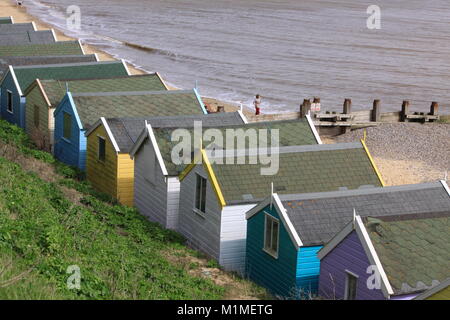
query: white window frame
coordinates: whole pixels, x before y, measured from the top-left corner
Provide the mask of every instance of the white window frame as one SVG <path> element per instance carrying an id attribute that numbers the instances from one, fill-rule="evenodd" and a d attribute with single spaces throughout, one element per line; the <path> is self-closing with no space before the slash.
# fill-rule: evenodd
<path id="1" fill-rule="evenodd" d="M 204 176 L 201 174 L 197 172 L 195 172 L 195 186 L 194 190 L 195 190 L 194 194 L 193 211 L 199 215 L 203 217 L 205 216 L 206 212 L 206 203 L 207 191 L 207 187 L 208 179 Z M 203 211 L 202 212 L 200 208 L 199 210 L 196 205 L 197 195 L 197 185 L 198 177 L 199 177 L 205 180 L 205 200 L 204 198 L 205 204 L 205 210 Z M 201 200 L 200 198 L 200 202 L 201 204 Z"/>
<path id="2" fill-rule="evenodd" d="M 7 112 L 11 113 L 12 115 L 14 112 L 14 106 L 13 102 L 14 102 L 13 96 L 13 92 L 9 90 L 6 90 L 6 108 Z M 9 105 L 11 105 L 11 109 L 10 110 Z"/>
<path id="3" fill-rule="evenodd" d="M 350 276 L 355 278 L 356 279 L 355 294 L 355 299 L 356 297 L 358 285 L 359 276 L 356 274 L 348 270 L 345 270 L 345 277 L 346 275 L 345 283 L 344 300 L 348 300 L 349 286 L 349 278 Z"/>
<path id="4" fill-rule="evenodd" d="M 278 259 L 279 252 L 279 248 L 280 228 L 280 220 L 272 215 L 266 212 L 264 212 L 264 234 L 263 251 L 270 255 L 271 256 L 276 259 Z M 267 226 L 268 218 L 273 220 L 277 222 L 278 226 L 277 239 L 277 247 L 276 252 L 271 251 L 273 250 L 269 250 L 266 248 L 266 244 Z M 273 235 L 273 228 L 272 231 L 271 238 Z"/>

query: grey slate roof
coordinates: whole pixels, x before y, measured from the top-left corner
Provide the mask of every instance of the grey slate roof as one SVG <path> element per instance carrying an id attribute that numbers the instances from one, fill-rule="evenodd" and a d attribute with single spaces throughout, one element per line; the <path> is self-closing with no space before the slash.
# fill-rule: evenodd
<path id="1" fill-rule="evenodd" d="M 14 24 L 0 24 L 0 35 L 2 35 L 12 33 L 22 32 L 31 31 L 35 31 L 34 27 L 32 23 L 18 23 Z"/>
<path id="2" fill-rule="evenodd" d="M 44 30 L 42 31 L 31 31 L 19 32 L 4 34 L 0 34 L 0 45 L 3 46 L 13 45 L 40 44 L 47 44 L 56 42 L 53 32 L 50 30 Z"/>
<path id="3" fill-rule="evenodd" d="M 9 65 L 17 66 L 36 65 L 59 64 L 67 63 L 88 62 L 96 62 L 97 60 L 96 55 L 92 54 L 88 55 L 74 55 L 52 56 L 10 56 L 0 57 L 0 80 L 8 69 Z"/>
<path id="4" fill-rule="evenodd" d="M 68 88 L 72 94 L 91 92 L 110 92 L 125 91 L 129 92 L 138 91 L 165 91 L 167 90 L 163 82 L 157 73 L 152 74 L 132 75 L 102 78 L 80 79 L 39 80 L 43 90 L 49 101 L 52 106 L 57 106 L 66 93 Z M 37 85 L 37 81 L 30 85 L 24 94 L 26 95 Z"/>
<path id="5" fill-rule="evenodd" d="M 213 157 L 209 157 L 211 161 L 211 166 L 216 176 L 223 195 L 227 204 L 256 203 L 268 196 L 273 182 L 274 192 L 281 194 L 324 192 L 346 189 L 356 189 L 364 187 L 381 187 L 381 183 L 365 150 L 360 142 L 356 143 L 325 144 L 317 145 L 289 146 L 279 147 L 278 152 L 273 152 L 270 167 L 278 169 L 275 174 L 262 174 L 262 168 L 267 168 L 270 164 L 262 164 L 261 160 L 252 164 L 245 158 L 238 164 L 235 157 L 217 160 Z M 278 153 L 278 157 L 273 156 Z"/>
<path id="6" fill-rule="evenodd" d="M 121 152 L 125 153 L 129 153 L 129 152 L 144 128 L 146 120 L 153 128 L 166 128 L 181 127 L 188 128 L 193 127 L 195 121 L 201 121 L 204 127 L 226 126 L 237 125 L 243 125 L 244 123 L 238 112 L 227 112 L 223 113 L 206 114 L 176 116 L 156 117 L 124 118 L 109 118 L 104 120 L 106 120 L 117 143 Z"/>
<path id="7" fill-rule="evenodd" d="M 83 129 L 88 130 L 101 117 L 109 116 L 113 118 L 120 118 L 129 116 L 140 117 L 165 116 L 170 116 L 194 114 L 203 114 L 203 105 L 195 89 L 193 90 L 170 90 L 162 91 L 110 92 L 76 93 L 72 94 Z"/>
<path id="8" fill-rule="evenodd" d="M 300 238 L 305 246 L 322 245 L 326 243 L 350 222 L 353 216 L 353 208 L 357 214 L 363 217 L 369 216 L 376 217 L 404 214 L 432 213 L 450 211 L 450 197 L 440 182 L 421 184 L 362 189 L 343 191 L 303 194 L 279 195 L 280 199 L 284 206 L 290 219 Z"/>
<path id="9" fill-rule="evenodd" d="M 0 24 L 12 24 L 13 22 L 12 17 L 0 17 Z"/>
<path id="10" fill-rule="evenodd" d="M 22 66 L 13 66 L 13 70 L 16 76 L 17 82 L 23 92 L 37 79 L 47 80 L 48 79 L 76 79 L 100 77 L 106 78 L 129 75 L 123 61 L 101 61 L 99 62 L 69 63 L 61 64 L 34 65 Z"/>
<path id="11" fill-rule="evenodd" d="M 249 137 L 254 133 L 257 139 L 267 134 L 267 139 L 271 139 L 275 137 L 276 132 L 278 132 L 279 144 L 281 146 L 317 145 L 317 142 L 311 129 L 306 119 L 300 119 L 296 120 L 271 121 L 259 122 L 226 126 L 217 126 L 217 130 L 221 132 L 222 137 L 226 138 L 228 129 L 244 139 L 239 139 L 243 144 L 238 148 L 244 148 L 248 149 L 252 148 L 250 141 L 252 139 L 246 138 L 246 131 L 250 133 Z M 171 137 L 174 130 L 179 127 L 171 128 L 155 128 L 154 134 L 167 170 L 170 176 L 179 175 L 184 168 L 184 165 L 177 165 L 173 163 L 171 154 L 172 148 L 176 146 L 178 142 L 171 141 Z M 214 146 L 221 149 L 226 148 L 232 149 L 237 146 L 227 146 L 226 139 L 219 141 L 215 139 L 212 141 L 203 135 L 203 145 L 206 149 Z M 192 152 L 198 143 L 194 140 L 193 128 L 185 128 L 190 132 Z M 235 176 L 232 171 L 229 176 Z M 329 148 L 325 146 L 322 148 Z"/>
<path id="12" fill-rule="evenodd" d="M 417 214 L 407 214 L 388 216 L 366 217 L 362 219 L 368 234 L 393 290 L 395 295 L 401 295 L 421 292 L 434 286 L 438 283 L 445 281 L 450 275 L 450 211 L 436 213 L 428 212 Z"/>
<path id="13" fill-rule="evenodd" d="M 56 55 L 79 55 L 84 54 L 83 49 L 79 41 L 58 41 L 53 43 L 43 44 L 35 44 L 9 45 L 0 46 L 0 56 L 6 57 L 7 56 L 33 56 Z"/>

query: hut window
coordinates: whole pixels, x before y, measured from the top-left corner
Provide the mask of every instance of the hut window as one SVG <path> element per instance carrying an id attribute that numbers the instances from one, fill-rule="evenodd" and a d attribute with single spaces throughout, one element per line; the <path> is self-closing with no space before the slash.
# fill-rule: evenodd
<path id="1" fill-rule="evenodd" d="M 13 113 L 13 95 L 11 91 L 7 90 L 7 111 L 11 113 Z"/>
<path id="2" fill-rule="evenodd" d="M 203 177 L 201 175 L 197 174 L 196 181 L 196 189 L 195 208 L 198 210 L 203 213 L 205 213 L 206 199 L 206 184 L 207 180 Z"/>
<path id="3" fill-rule="evenodd" d="M 72 130 L 71 125 L 72 127 L 71 115 L 65 112 L 63 114 L 63 137 L 66 139 L 70 140 L 71 138 L 71 132 Z"/>
<path id="4" fill-rule="evenodd" d="M 345 300 L 355 300 L 356 298 L 356 294 L 357 286 L 358 276 L 348 271 L 346 271 L 346 275 L 345 294 Z"/>
<path id="5" fill-rule="evenodd" d="M 39 128 L 39 107 L 38 105 L 34 105 L 34 123 L 35 127 Z"/>
<path id="6" fill-rule="evenodd" d="M 266 214 L 265 219 L 265 229 L 264 250 L 275 258 L 278 258 L 279 238 L 279 220 L 268 214 Z"/>
<path id="7" fill-rule="evenodd" d="M 105 161 L 106 157 L 106 142 L 104 138 L 100 137 L 98 137 L 98 159 L 101 161 Z"/>

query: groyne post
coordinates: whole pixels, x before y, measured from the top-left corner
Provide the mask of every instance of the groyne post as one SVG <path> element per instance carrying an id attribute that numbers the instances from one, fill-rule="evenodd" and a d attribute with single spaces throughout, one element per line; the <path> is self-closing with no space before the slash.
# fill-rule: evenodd
<path id="1" fill-rule="evenodd" d="M 409 110 L 410 102 L 408 100 L 404 100 L 402 104 L 401 112 L 400 117 L 400 121 L 403 122 L 407 121 L 407 115 L 409 114 Z"/>
<path id="2" fill-rule="evenodd" d="M 307 114 L 311 111 L 311 101 L 308 99 L 304 99 L 303 103 L 300 106 L 300 118 L 305 118 Z"/>
<path id="3" fill-rule="evenodd" d="M 438 102 L 432 102 L 430 107 L 430 111 L 429 115 L 438 115 L 438 111 L 439 107 Z"/>
<path id="4" fill-rule="evenodd" d="M 343 106 L 343 114 L 347 115 L 351 115 L 352 103 L 351 99 L 346 98 L 344 101 Z M 351 129 L 351 126 L 342 126 L 341 129 L 341 133 L 343 134 L 347 132 Z M 347 121 L 347 119 L 343 120 L 346 121 Z"/>
<path id="5" fill-rule="evenodd" d="M 378 122 L 381 120 L 381 108 L 380 101 L 379 99 L 375 99 L 373 102 L 373 106 L 371 114 L 371 121 Z"/>
<path id="6" fill-rule="evenodd" d="M 344 100 L 343 109 L 343 113 L 346 114 L 351 114 L 351 111 L 352 103 L 351 99 L 346 99 Z"/>

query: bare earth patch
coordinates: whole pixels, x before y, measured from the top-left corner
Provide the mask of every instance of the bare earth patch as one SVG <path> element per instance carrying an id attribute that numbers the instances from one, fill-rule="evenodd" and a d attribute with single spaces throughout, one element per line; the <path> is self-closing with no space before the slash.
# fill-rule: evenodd
<path id="1" fill-rule="evenodd" d="M 19 165 L 26 171 L 35 173 L 38 177 L 47 182 L 54 183 L 64 178 L 56 172 L 52 164 L 47 163 L 43 162 L 31 157 L 27 157 L 22 154 L 16 147 L 9 144 L 5 144 L 0 140 L 0 156 L 6 159 Z M 73 203 L 77 205 L 84 206 L 80 201 L 83 196 L 83 194 L 73 189 L 68 188 L 64 186 L 60 186 L 61 190 L 68 199 Z"/>
<path id="2" fill-rule="evenodd" d="M 5 144 L 0 140 L 0 156 L 10 161 L 14 162 L 18 164 L 26 171 L 32 172 L 36 174 L 43 180 L 47 182 L 53 182 L 57 181 L 57 175 L 52 165 L 43 162 L 33 158 L 24 156 L 16 147 L 9 144 Z"/>
<path id="3" fill-rule="evenodd" d="M 166 258 L 172 263 L 174 264 L 183 266 L 186 271 L 191 275 L 211 280 L 216 284 L 225 288 L 225 294 L 223 298 L 227 300 L 249 300 L 270 299 L 268 293 L 251 282 L 244 279 L 240 278 L 232 273 L 226 272 L 220 269 L 220 268 L 208 266 L 210 262 L 207 258 L 191 256 L 179 251 L 174 251 L 172 252 L 167 252 Z"/>

